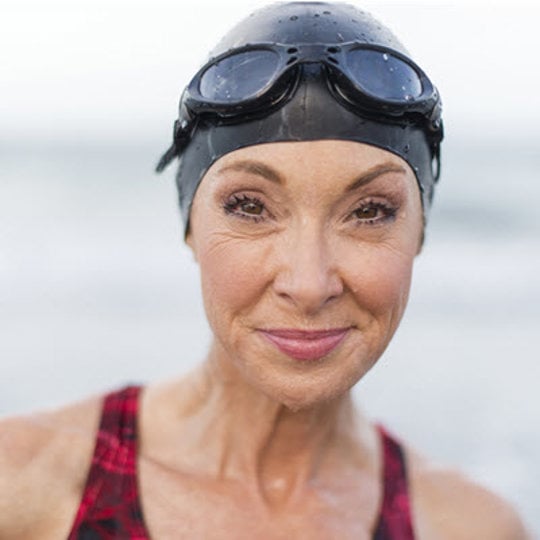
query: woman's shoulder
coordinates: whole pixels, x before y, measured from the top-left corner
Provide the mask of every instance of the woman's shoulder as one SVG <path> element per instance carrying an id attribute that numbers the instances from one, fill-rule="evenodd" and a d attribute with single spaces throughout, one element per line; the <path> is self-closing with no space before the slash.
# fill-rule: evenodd
<path id="1" fill-rule="evenodd" d="M 522 521 L 515 509 L 505 500 L 495 493 L 483 487 L 456 470 L 438 465 L 415 452 L 408 450 L 411 488 L 416 527 L 420 538 L 447 540 L 467 540 L 471 538 L 495 540 L 526 540 L 530 539 Z"/>
<path id="2" fill-rule="evenodd" d="M 92 398 L 51 411 L 5 418 L 0 420 L 0 538 L 55 538 L 67 536 L 67 529 L 75 514 L 85 482 L 93 451 L 102 405 L 102 397 Z"/>

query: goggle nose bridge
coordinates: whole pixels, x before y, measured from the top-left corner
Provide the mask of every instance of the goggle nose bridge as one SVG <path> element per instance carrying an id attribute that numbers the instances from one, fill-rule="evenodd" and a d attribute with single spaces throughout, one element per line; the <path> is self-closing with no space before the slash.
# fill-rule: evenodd
<path id="1" fill-rule="evenodd" d="M 334 64 L 340 62 L 333 56 L 340 53 L 341 53 L 341 48 L 337 45 L 330 46 L 322 44 L 307 44 L 303 45 L 290 46 L 286 51 L 286 53 L 289 57 L 287 64 L 288 65 L 295 63 L 327 63 L 329 62 Z"/>

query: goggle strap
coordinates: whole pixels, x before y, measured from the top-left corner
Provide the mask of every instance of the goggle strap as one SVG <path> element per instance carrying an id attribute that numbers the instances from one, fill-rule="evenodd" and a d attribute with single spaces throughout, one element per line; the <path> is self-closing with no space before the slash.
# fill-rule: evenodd
<path id="1" fill-rule="evenodd" d="M 162 156 L 156 166 L 155 170 L 157 173 L 161 173 L 174 159 L 178 154 L 178 150 L 174 141 L 173 143 Z"/>
<path id="2" fill-rule="evenodd" d="M 159 173 L 165 169 L 175 157 L 179 156 L 181 153 L 189 143 L 192 135 L 198 123 L 198 117 L 187 119 L 180 120 L 180 119 L 175 120 L 173 128 L 173 143 L 160 159 L 155 170 Z"/>

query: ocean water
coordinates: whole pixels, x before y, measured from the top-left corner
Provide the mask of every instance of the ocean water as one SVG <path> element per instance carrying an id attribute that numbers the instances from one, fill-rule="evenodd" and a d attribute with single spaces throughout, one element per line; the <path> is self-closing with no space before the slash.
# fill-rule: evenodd
<path id="1" fill-rule="evenodd" d="M 0 146 L 0 414 L 10 414 L 57 405 L 131 381 L 151 381 L 190 370 L 204 356 L 209 338 L 199 293 L 197 269 L 183 243 L 172 176 L 155 177 L 151 169 L 162 147 L 152 142 L 120 146 L 74 143 Z M 531 528 L 540 537 L 540 262 L 540 148 L 533 143 L 458 141 L 448 145 L 444 157 L 444 172 L 430 219 L 425 249 L 417 261 L 409 308 L 393 342 L 374 369 L 355 387 L 355 397 L 366 410 L 434 459 L 458 467 L 515 503 Z"/>

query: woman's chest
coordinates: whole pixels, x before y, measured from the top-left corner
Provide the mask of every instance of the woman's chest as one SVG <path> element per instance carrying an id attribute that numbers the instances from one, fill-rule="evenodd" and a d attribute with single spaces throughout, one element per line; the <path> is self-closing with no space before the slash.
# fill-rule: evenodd
<path id="1" fill-rule="evenodd" d="M 186 538 L 211 538 L 215 540 L 251 540 L 255 538 L 263 540 L 319 540 L 340 539 L 368 540 L 372 538 L 378 515 L 378 501 L 376 492 L 367 497 L 365 492 L 349 493 L 345 490 L 337 494 L 322 493 L 311 493 L 275 504 L 270 505 L 262 497 L 254 497 L 246 487 L 237 482 L 219 483 L 198 478 L 181 477 L 159 470 L 154 466 L 140 466 L 140 495 L 145 525 L 151 538 L 163 540 Z"/>

